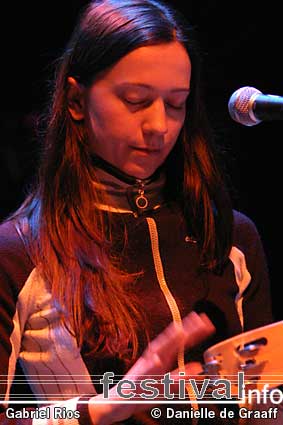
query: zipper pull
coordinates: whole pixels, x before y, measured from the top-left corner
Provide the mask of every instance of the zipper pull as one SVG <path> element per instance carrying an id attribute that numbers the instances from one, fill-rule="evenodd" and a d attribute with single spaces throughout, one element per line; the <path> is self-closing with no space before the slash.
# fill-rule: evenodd
<path id="1" fill-rule="evenodd" d="M 148 200 L 144 194 L 144 184 L 141 180 L 137 180 L 137 182 L 139 186 L 138 192 L 138 196 L 135 199 L 136 206 L 140 209 L 143 209 L 147 208 L 148 204 Z"/>

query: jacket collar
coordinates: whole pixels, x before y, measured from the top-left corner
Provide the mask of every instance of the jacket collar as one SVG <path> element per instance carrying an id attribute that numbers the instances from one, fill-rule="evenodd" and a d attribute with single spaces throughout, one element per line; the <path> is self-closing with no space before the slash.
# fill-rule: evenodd
<path id="1" fill-rule="evenodd" d="M 95 174 L 97 179 L 95 183 L 97 189 L 101 191 L 105 200 L 106 204 L 98 205 L 100 208 L 112 211 L 123 212 L 131 212 L 135 215 L 142 215 L 158 208 L 164 203 L 164 198 L 165 174 L 162 169 L 158 169 L 153 175 L 146 179 L 139 179 L 129 175 L 120 170 L 116 167 L 101 158 L 93 155 L 92 160 L 96 170 Z"/>

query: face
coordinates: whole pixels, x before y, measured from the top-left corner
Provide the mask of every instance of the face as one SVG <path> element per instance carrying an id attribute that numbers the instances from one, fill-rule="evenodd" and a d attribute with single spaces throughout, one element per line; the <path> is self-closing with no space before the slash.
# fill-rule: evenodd
<path id="1" fill-rule="evenodd" d="M 178 42 L 142 47 L 135 50 L 126 55 L 86 91 L 84 105 L 84 118 L 92 151 L 124 172 L 137 178 L 143 179 L 151 176 L 164 161 L 174 146 L 184 123 L 186 108 L 186 100 L 189 94 L 191 67 L 188 55 L 184 47 Z"/>

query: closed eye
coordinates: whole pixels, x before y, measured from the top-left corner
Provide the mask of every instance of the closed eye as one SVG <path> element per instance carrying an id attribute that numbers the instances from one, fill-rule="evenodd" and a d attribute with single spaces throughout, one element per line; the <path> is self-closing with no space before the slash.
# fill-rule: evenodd
<path id="1" fill-rule="evenodd" d="M 185 108 L 186 104 L 186 102 L 183 103 L 179 105 L 175 105 L 171 103 L 167 103 L 167 106 L 176 110 L 183 110 Z"/>
<path id="2" fill-rule="evenodd" d="M 125 99 L 124 102 L 130 105 L 139 105 L 145 102 L 143 101 L 134 101 Z"/>
<path id="3" fill-rule="evenodd" d="M 137 100 L 123 99 L 124 103 L 130 107 L 132 107 L 136 109 L 145 108 L 149 107 L 152 103 L 152 100 L 145 99 Z"/>
<path id="4" fill-rule="evenodd" d="M 150 100 L 145 99 L 137 100 L 124 99 L 124 102 L 129 105 L 134 106 L 151 106 L 149 105 L 153 102 Z M 175 104 L 168 102 L 166 102 L 165 105 L 170 108 L 177 110 L 182 110 L 185 108 L 186 104 L 186 102 L 184 102 L 180 104 Z"/>

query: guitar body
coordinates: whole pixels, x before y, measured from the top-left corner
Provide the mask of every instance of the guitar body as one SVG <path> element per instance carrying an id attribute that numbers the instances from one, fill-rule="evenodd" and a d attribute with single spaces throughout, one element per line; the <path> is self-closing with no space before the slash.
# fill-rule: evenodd
<path id="1" fill-rule="evenodd" d="M 262 390 L 267 383 L 270 389 L 278 386 L 283 383 L 283 321 L 280 321 L 242 333 L 212 346 L 204 352 L 204 372 L 212 378 L 218 379 L 222 378 L 231 381 L 232 394 L 238 394 L 238 372 L 244 372 L 244 379 L 247 388 Z"/>

